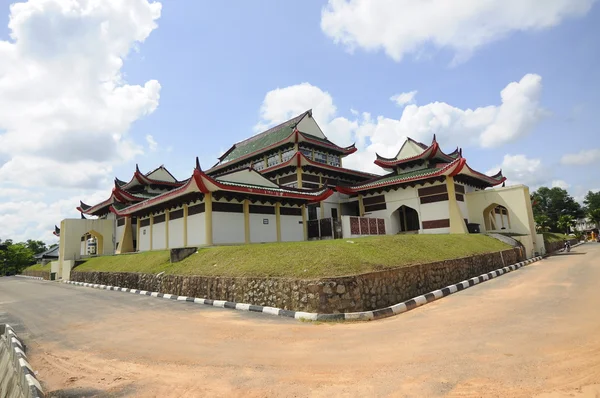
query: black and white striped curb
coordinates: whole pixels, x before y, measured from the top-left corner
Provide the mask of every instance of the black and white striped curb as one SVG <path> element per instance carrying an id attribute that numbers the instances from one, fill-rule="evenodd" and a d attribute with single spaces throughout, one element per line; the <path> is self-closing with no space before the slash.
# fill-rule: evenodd
<path id="1" fill-rule="evenodd" d="M 42 277 L 38 277 L 25 275 L 18 274 L 14 276 L 18 277 L 31 279 L 42 280 L 46 280 Z"/>
<path id="2" fill-rule="evenodd" d="M 11 326 L 7 324 L 5 325 L 0 325 L 0 332 L 3 332 L 1 337 L 0 348 L 0 370 L 4 369 L 4 374 L 0 374 L 0 395 L 4 396 L 19 396 L 15 388 L 20 387 L 22 396 L 26 398 L 44 398 L 43 390 L 31 366 L 28 361 L 23 344 Z M 11 364 L 16 371 L 16 375 L 8 374 L 12 371 Z"/>
<path id="3" fill-rule="evenodd" d="M 307 320 L 320 321 L 355 320 L 369 320 L 378 319 L 400 314 L 441 298 L 515 270 L 542 259 L 540 256 L 502 268 L 420 296 L 392 306 L 376 310 L 351 313 L 327 314 L 312 313 L 299 311 L 286 310 L 277 308 L 219 300 L 214 300 L 182 296 L 104 285 L 72 281 L 63 281 L 63 283 L 106 290 L 125 292 L 178 301 L 215 306 L 216 307 L 263 313 L 273 315 Z"/>

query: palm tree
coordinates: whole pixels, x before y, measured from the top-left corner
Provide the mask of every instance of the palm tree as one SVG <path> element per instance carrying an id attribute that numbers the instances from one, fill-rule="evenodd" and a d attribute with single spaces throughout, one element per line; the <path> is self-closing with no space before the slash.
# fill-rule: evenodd
<path id="1" fill-rule="evenodd" d="M 574 226 L 575 222 L 574 218 L 570 215 L 561 215 L 559 219 L 558 220 L 557 225 L 558 229 L 562 231 L 567 231 L 564 233 L 568 235 L 570 231 L 570 227 Z"/>
<path id="2" fill-rule="evenodd" d="M 541 233 L 544 232 L 548 232 L 550 229 L 550 222 L 551 222 L 550 218 L 546 215 L 542 214 L 535 217 L 534 220 L 536 224 L 536 230 Z"/>
<path id="3" fill-rule="evenodd" d="M 592 222 L 596 224 L 596 226 L 597 228 L 600 224 L 600 208 L 595 209 L 591 210 L 588 213 L 588 217 Z"/>

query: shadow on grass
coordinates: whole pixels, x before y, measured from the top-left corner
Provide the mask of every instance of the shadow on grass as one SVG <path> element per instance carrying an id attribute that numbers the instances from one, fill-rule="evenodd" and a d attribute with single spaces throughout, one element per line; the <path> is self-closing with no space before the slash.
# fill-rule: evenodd
<path id="1" fill-rule="evenodd" d="M 52 391 L 47 394 L 46 397 L 51 398 L 95 398 L 124 397 L 132 395 L 135 391 L 135 389 L 131 384 L 119 389 L 108 391 L 91 388 L 70 388 Z"/>

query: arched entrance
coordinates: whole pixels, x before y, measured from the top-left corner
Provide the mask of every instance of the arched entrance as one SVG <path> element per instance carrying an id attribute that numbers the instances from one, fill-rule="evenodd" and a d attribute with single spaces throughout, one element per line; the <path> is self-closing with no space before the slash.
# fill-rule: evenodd
<path id="1" fill-rule="evenodd" d="M 399 232 L 415 232 L 420 230 L 420 225 L 418 212 L 414 209 L 407 206 L 403 205 L 396 210 L 399 221 Z"/>
<path id="2" fill-rule="evenodd" d="M 82 256 L 97 255 L 103 255 L 103 236 L 95 230 L 91 230 L 82 235 L 81 240 L 81 249 L 80 253 Z"/>
<path id="3" fill-rule="evenodd" d="M 500 205 L 496 203 L 493 203 L 484 210 L 483 214 L 485 225 L 486 231 L 501 230 L 506 230 L 511 228 L 510 220 L 510 216 L 508 210 L 505 206 Z"/>

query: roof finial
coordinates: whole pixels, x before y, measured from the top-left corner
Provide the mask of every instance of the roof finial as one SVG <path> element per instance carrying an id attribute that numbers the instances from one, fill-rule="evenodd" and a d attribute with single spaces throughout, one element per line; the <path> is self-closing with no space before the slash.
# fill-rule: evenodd
<path id="1" fill-rule="evenodd" d="M 199 157 L 197 156 L 195 161 L 196 163 L 196 164 L 195 168 L 200 171 L 202 171 L 199 160 Z"/>
<path id="2" fill-rule="evenodd" d="M 458 154 L 459 152 L 459 158 L 462 158 L 462 148 L 459 148 Z"/>
<path id="3" fill-rule="evenodd" d="M 436 142 L 436 134 L 434 133 L 433 137 L 433 141 L 431 142 Z"/>
<path id="4" fill-rule="evenodd" d="M 139 166 L 136 162 L 136 172 L 140 173 L 138 172 L 140 172 L 139 167 Z"/>

